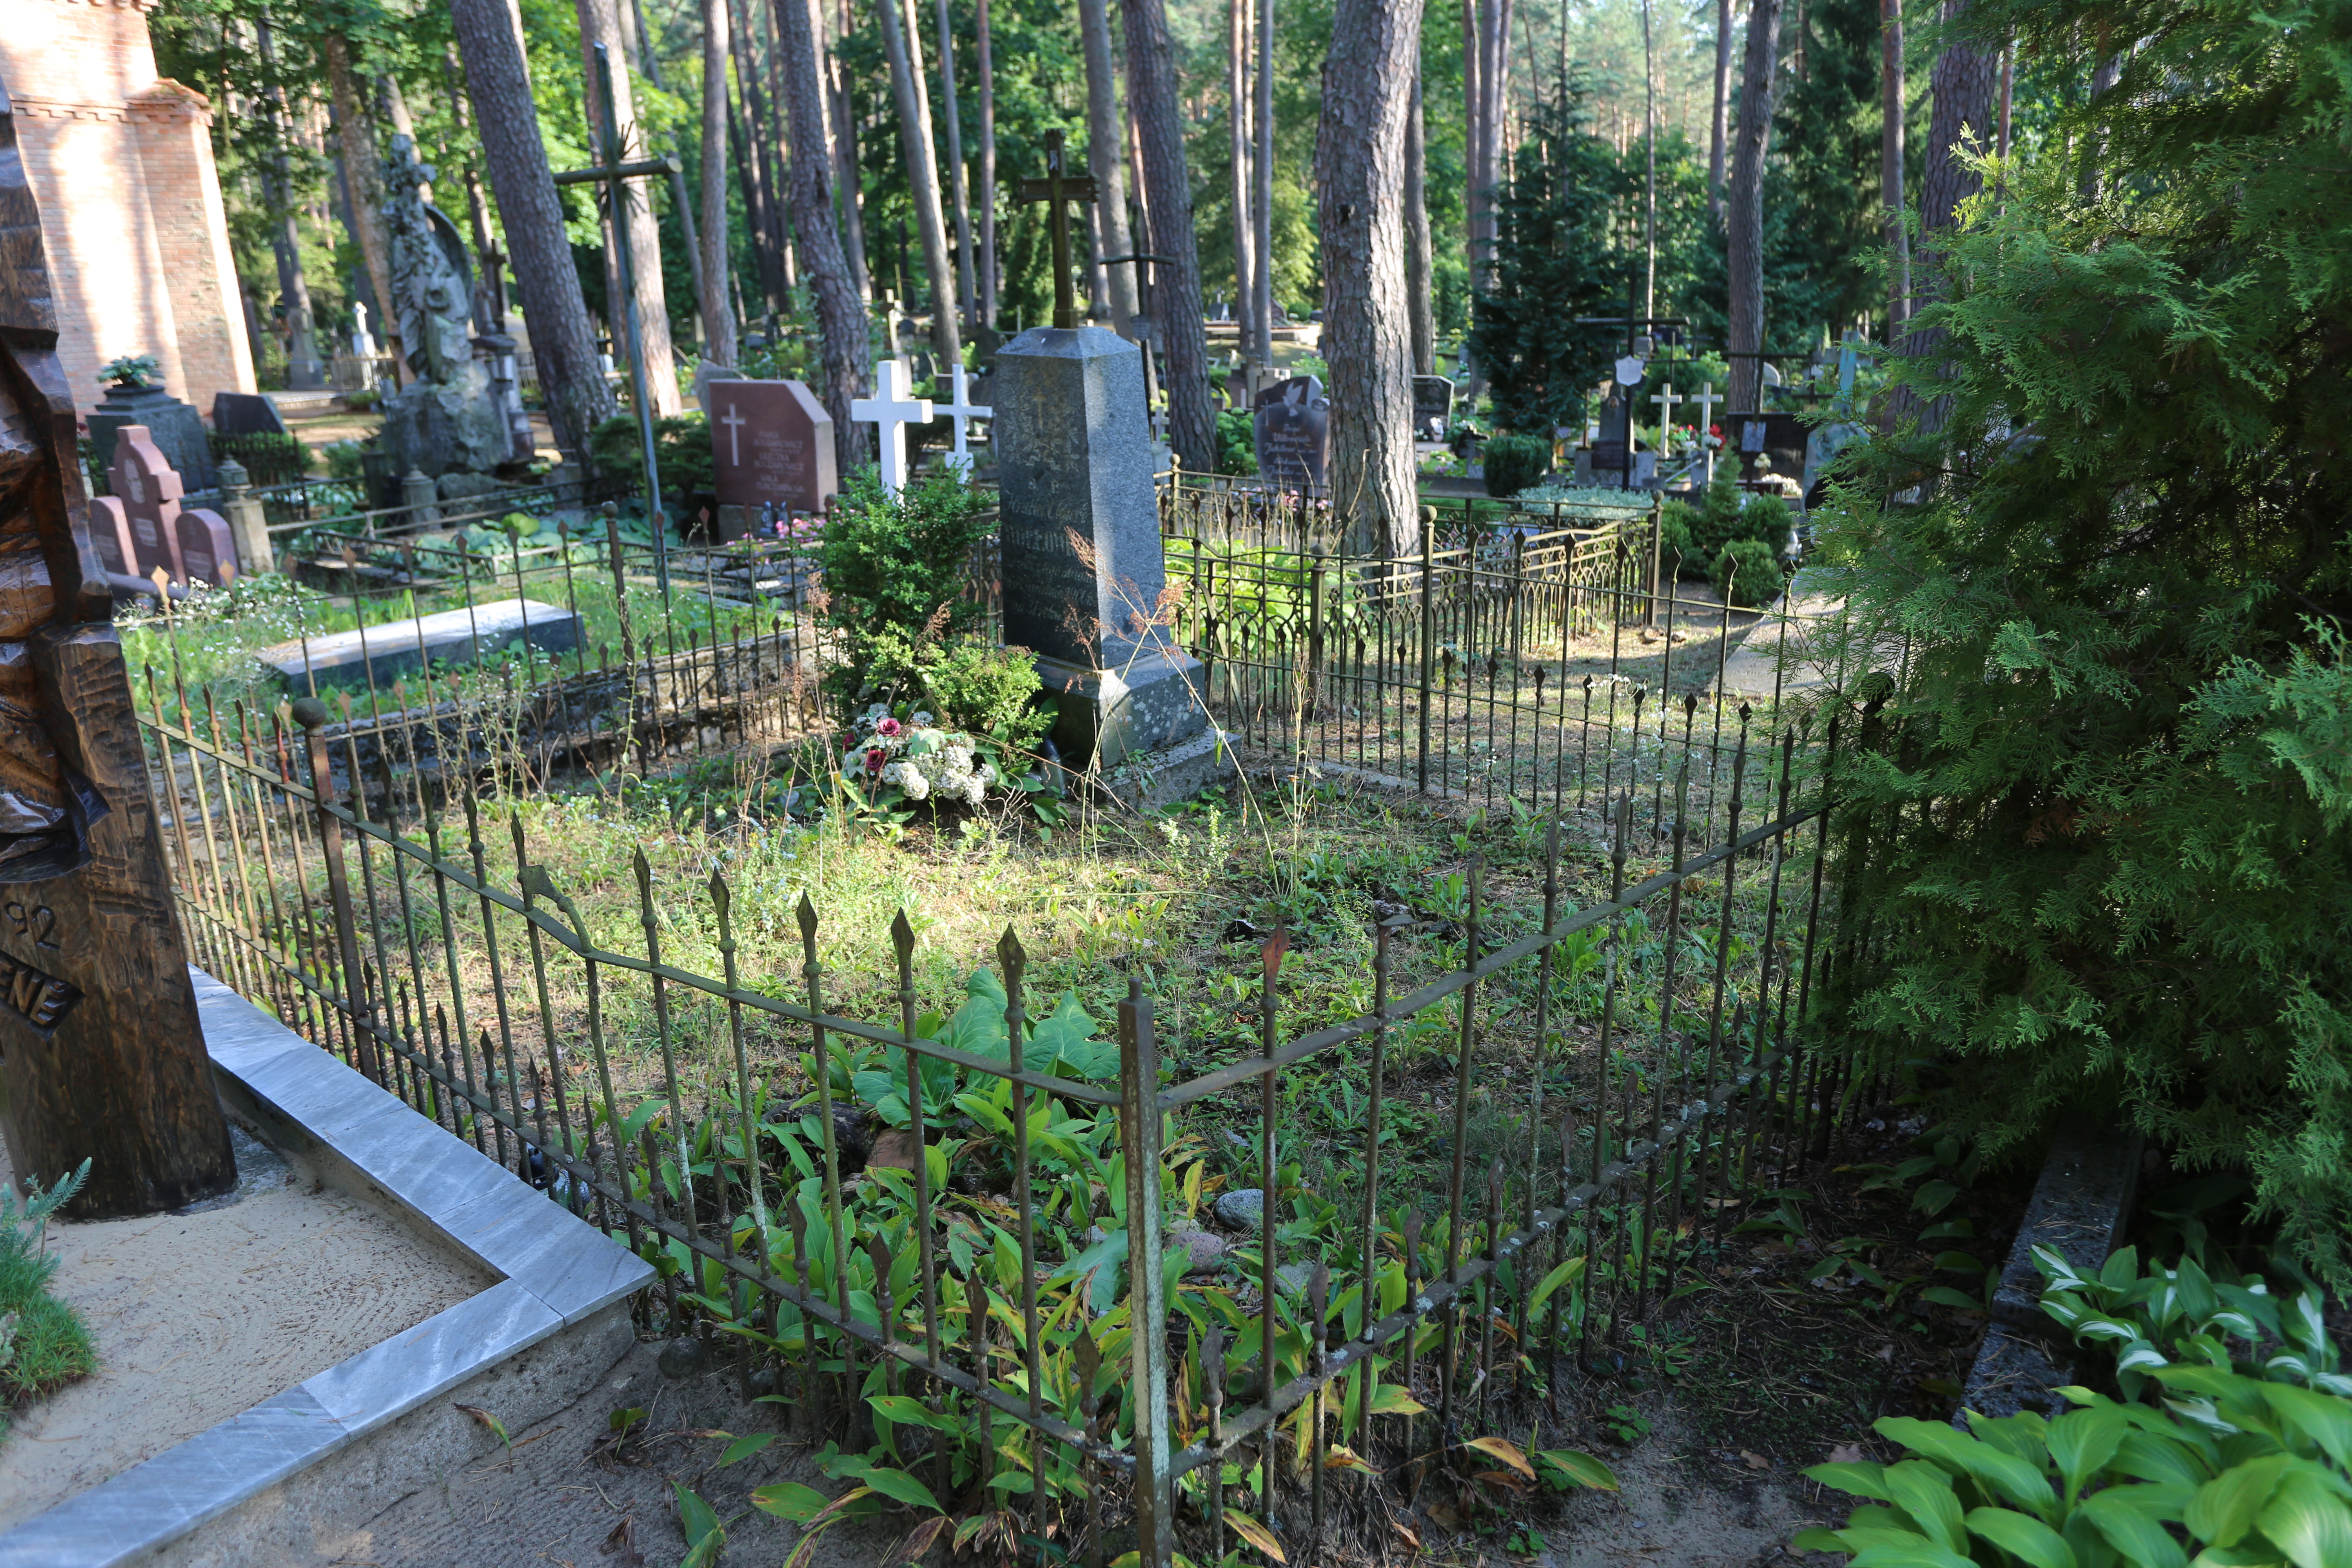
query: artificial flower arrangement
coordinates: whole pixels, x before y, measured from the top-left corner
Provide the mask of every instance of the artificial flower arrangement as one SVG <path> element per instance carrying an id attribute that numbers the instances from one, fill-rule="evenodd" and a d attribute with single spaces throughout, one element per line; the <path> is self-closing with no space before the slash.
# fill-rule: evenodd
<path id="1" fill-rule="evenodd" d="M 899 802 L 982 805 L 992 789 L 1004 783 L 986 747 L 966 732 L 938 728 L 931 713 L 918 710 L 900 719 L 887 705 L 877 703 L 855 719 L 842 761 L 842 777 L 864 791 L 871 804 L 887 806 Z"/>

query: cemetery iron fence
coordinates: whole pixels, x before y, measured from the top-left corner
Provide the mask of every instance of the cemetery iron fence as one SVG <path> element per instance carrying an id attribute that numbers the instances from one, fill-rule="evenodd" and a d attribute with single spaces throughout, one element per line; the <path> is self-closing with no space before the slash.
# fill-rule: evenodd
<path id="1" fill-rule="evenodd" d="M 535 857 L 520 816 L 480 799 L 468 775 L 444 795 L 311 703 L 224 723 L 186 705 L 142 720 L 192 957 L 436 1122 L 654 1261 L 664 1278 L 642 1307 L 647 1328 L 715 1333 L 738 1347 L 740 1369 L 793 1386 L 801 1434 L 841 1437 L 1024 1558 L 1057 1532 L 1068 1561 L 1219 1562 L 1228 1545 L 1287 1538 L 1294 1563 L 1371 1521 L 1377 1484 L 1456 1462 L 1482 1433 L 1538 1424 L 1557 1379 L 1609 1373 L 1744 1198 L 1827 1156 L 1837 1123 L 1878 1081 L 1813 1040 L 1812 1001 L 1831 966 L 1858 957 L 1837 908 L 1832 833 L 1851 854 L 1862 829 L 1824 794 L 1839 730 L 1753 733 L 1744 708 L 1721 771 L 1708 744 L 1663 734 L 1672 811 L 1654 830 L 1622 780 L 1575 812 L 1567 780 L 1593 772 L 1590 730 L 1553 752 L 1539 909 L 1494 904 L 1474 861 L 1448 935 L 1390 919 L 1373 931 L 1372 1006 L 1336 1024 L 1286 1016 L 1279 935 L 1257 957 L 1257 1048 L 1186 1079 L 1164 1071 L 1158 1005 L 1131 977 L 1112 1033 L 1024 991 L 1028 955 L 1011 929 L 952 1017 L 923 1012 L 907 917 L 889 931 L 897 1016 L 860 1019 L 828 1005 L 826 948 L 872 939 L 829 932 L 805 893 L 790 911 L 789 952 L 747 971 L 753 894 L 714 869 L 696 898 L 661 889 L 639 852 L 634 910 L 595 920 Z M 1339 1205 L 1286 1188 L 1276 1121 L 1286 1086 L 1346 1062 L 1365 1070 L 1370 1096 L 1334 1135 L 1363 1141 L 1364 1185 Z M 1243 1275 L 1195 1277 L 1171 1226 L 1198 1203 L 1204 1131 L 1254 1120 L 1255 1136 L 1235 1166 L 1267 1199 L 1237 1247 Z M 1385 1100 L 1433 1043 L 1453 1056 L 1450 1154 L 1431 1182 L 1389 1181 L 1381 1165 Z M 1459 942 L 1443 974 L 1400 996 L 1406 942 Z M 1579 854 L 1605 869 L 1606 896 L 1566 907 Z M 855 1147 L 877 1116 L 902 1137 L 896 1161 Z"/>

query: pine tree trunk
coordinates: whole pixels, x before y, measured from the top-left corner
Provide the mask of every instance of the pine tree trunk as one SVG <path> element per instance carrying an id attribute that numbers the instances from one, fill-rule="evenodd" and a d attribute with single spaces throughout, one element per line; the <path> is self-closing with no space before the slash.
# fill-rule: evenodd
<path id="1" fill-rule="evenodd" d="M 1889 271 L 1888 322 L 1885 341 L 1893 344 L 1907 318 L 1910 294 L 1910 266 L 1906 183 L 1905 125 L 1906 100 L 1902 0 L 1882 0 L 1883 41 L 1882 122 L 1882 196 Z"/>
<path id="2" fill-rule="evenodd" d="M 1404 159 L 1405 279 L 1412 340 L 1412 361 L 1415 374 L 1435 374 L 1435 346 L 1433 320 L 1432 239 L 1427 214 L 1425 132 L 1422 77 L 1416 65 L 1407 126 Z"/>
<path id="3" fill-rule="evenodd" d="M 1273 199 L 1275 114 L 1274 110 L 1274 0 L 1255 0 L 1257 32 L 1257 58 L 1255 79 L 1254 238 L 1254 338 L 1264 363 L 1271 363 L 1274 299 Z"/>
<path id="4" fill-rule="evenodd" d="M 733 0 L 728 0 L 730 26 L 729 42 L 742 107 L 739 114 L 730 99 L 730 146 L 736 161 L 737 177 L 753 234 L 763 305 L 768 310 L 785 307 L 788 298 L 782 227 L 780 183 L 772 177 L 770 117 L 756 47 L 755 30 Z"/>
<path id="5" fill-rule="evenodd" d="M 1330 373 L 1330 489 L 1350 552 L 1396 559 L 1418 552 L 1420 525 L 1412 426 L 1412 330 L 1406 293 L 1404 215 L 1394 195 L 1402 184 L 1423 0 L 1338 0 L 1324 87 L 1320 128 L 1318 213 L 1326 281 L 1323 350 Z"/>
<path id="6" fill-rule="evenodd" d="M 968 331 L 977 310 L 969 196 L 965 169 L 961 117 L 955 81 L 952 30 L 949 0 L 935 0 L 942 110 L 944 116 L 956 245 L 957 309 L 961 326 Z"/>
<path id="7" fill-rule="evenodd" d="M 1933 103 L 1922 190 L 1923 262 L 1933 270 L 1934 232 L 1955 226 L 1958 205 L 1982 189 L 1980 178 L 1956 155 L 1964 130 L 1972 134 L 1979 152 L 1990 146 L 1992 139 L 1992 118 L 1999 68 L 1998 57 L 1955 37 L 1940 50 L 1931 74 Z M 1948 29 L 1958 22 L 1967 10 L 1966 0 L 1945 0 L 1941 19 Z"/>
<path id="8" fill-rule="evenodd" d="M 1215 470 L 1214 417 L 1210 405 L 1201 286 L 1190 184 L 1183 140 L 1184 122 L 1163 0 L 1122 0 L 1128 58 L 1130 110 L 1141 147 L 1149 201 L 1150 253 L 1163 258 L 1156 267 L 1152 310 L 1164 356 L 1171 443 L 1184 468 L 1202 475 Z"/>
<path id="9" fill-rule="evenodd" d="M 286 148 L 292 136 L 281 92 L 273 85 L 265 100 L 265 112 L 275 149 L 266 166 L 265 187 L 268 201 L 278 214 L 269 232 L 288 331 L 287 363 L 290 388 L 306 384 L 296 374 L 310 378 L 308 384 L 320 384 L 321 366 L 317 352 L 312 312 L 299 247 L 298 209 Z M 257 24 L 258 51 L 274 75 L 274 46 L 268 22 Z"/>
<path id="10" fill-rule="evenodd" d="M 541 132 L 521 41 L 509 0 L 450 0 L 451 16 L 488 172 L 555 440 L 568 459 L 585 461 L 591 430 L 616 411 L 616 402 L 602 370 Z"/>
<path id="11" fill-rule="evenodd" d="M 1483 217 L 1486 196 L 1482 178 L 1485 134 L 1484 115 L 1485 99 L 1481 85 L 1484 60 L 1481 0 L 1462 0 L 1465 138 L 1464 156 L 1465 259 L 1474 296 L 1479 291 L 1484 275 Z"/>
<path id="12" fill-rule="evenodd" d="M 727 0 L 703 0 L 703 61 L 701 178 L 701 256 L 700 302 L 707 358 L 730 369 L 740 363 L 735 319 L 729 289 L 729 219 L 727 199 L 730 19 Z"/>
<path id="13" fill-rule="evenodd" d="M 977 203 L 979 206 L 981 319 L 982 326 L 993 331 L 998 313 L 999 271 L 996 241 L 995 144 L 993 68 L 988 0 L 975 0 L 976 65 L 979 79 L 979 136 Z"/>
<path id="14" fill-rule="evenodd" d="M 877 0 L 899 122 L 903 162 L 911 191 L 932 313 L 934 350 L 942 367 L 959 363 L 961 336 L 955 318 L 953 271 L 948 256 L 940 191 L 918 32 L 914 32 L 912 10 L 898 0 Z"/>
<path id="15" fill-rule="evenodd" d="M 325 34 L 322 46 L 344 170 L 348 186 L 349 215 L 378 311 L 378 332 L 398 365 L 400 351 L 397 313 L 391 304 L 390 267 L 381 215 L 384 200 L 379 152 L 351 75 L 349 40 L 340 30 Z"/>
<path id="16" fill-rule="evenodd" d="M 1764 337 L 1762 232 L 1762 184 L 1771 124 L 1776 68 L 1783 0 L 1752 0 L 1747 33 L 1742 86 L 1727 197 L 1729 371 L 1729 410 L 1756 411 L 1760 385 L 1760 353 Z"/>
<path id="17" fill-rule="evenodd" d="M 875 299 L 863 221 L 862 193 L 857 122 L 838 57 L 824 47 L 825 29 L 819 14 L 813 12 L 813 36 L 818 42 L 820 61 L 834 132 L 835 178 L 841 205 L 839 237 L 861 308 Z M 838 26 L 844 36 L 849 31 L 849 0 L 843 0 Z M 792 141 L 797 146 L 800 132 L 793 131 Z M 813 8 L 822 0 L 807 0 Z"/>
<path id="18" fill-rule="evenodd" d="M 834 205 L 833 153 L 827 132 L 827 95 L 818 59 L 815 24 L 807 0 L 774 0 L 782 96 L 787 111 L 792 219 L 801 262 L 814 298 L 824 374 L 821 397 L 834 424 L 839 470 L 844 479 L 866 458 L 863 427 L 851 420 L 849 403 L 867 391 L 867 317 L 843 249 Z"/>
<path id="19" fill-rule="evenodd" d="M 1253 249 L 1255 231 L 1250 202 L 1249 0 L 1229 0 L 1227 44 L 1228 119 L 1234 286 L 1234 318 L 1240 328 L 1240 344 L 1244 359 L 1259 353 L 1253 338 L 1254 313 L 1248 305 L 1255 297 Z"/>
<path id="20" fill-rule="evenodd" d="M 1128 228 L 1124 153 L 1126 137 L 1119 108 L 1107 0 L 1076 0 L 1087 67 L 1088 145 L 1087 167 L 1097 182 L 1097 195 L 1093 218 L 1099 230 L 1097 258 L 1136 254 Z M 1104 291 L 1112 330 L 1127 336 L 1139 308 L 1135 265 L 1118 265 L 1106 268 Z"/>
<path id="21" fill-rule="evenodd" d="M 1716 60 L 1713 85 L 1708 197 L 1710 216 L 1721 220 L 1723 214 L 1723 191 L 1725 180 L 1733 13 L 1733 0 L 1717 0 Z"/>
<path id="22" fill-rule="evenodd" d="M 684 409 L 677 385 L 652 191 L 647 182 L 629 181 L 614 190 L 611 227 L 615 243 L 627 245 L 647 402 L 656 417 L 674 416 Z M 614 108 L 625 159 L 647 156 L 644 133 L 635 114 L 633 89 L 625 66 L 629 57 L 615 0 L 575 0 L 583 52 L 585 106 L 593 146 L 600 146 L 603 129 L 593 46 L 604 43 L 613 62 Z M 618 300 L 609 314 L 616 349 L 626 351 L 625 323 Z"/>

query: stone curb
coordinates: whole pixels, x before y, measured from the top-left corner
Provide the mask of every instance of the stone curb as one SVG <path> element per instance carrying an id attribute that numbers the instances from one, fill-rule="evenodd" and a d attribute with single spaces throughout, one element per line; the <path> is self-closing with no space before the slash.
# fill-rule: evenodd
<path id="1" fill-rule="evenodd" d="M 432 1400 L 587 1320 L 653 1282 L 652 1268 L 478 1152 L 268 1016 L 205 973 L 191 966 L 202 1026 L 225 1102 L 266 1128 L 274 1141 L 316 1163 L 338 1186 L 370 1196 L 502 1279 L 486 1290 L 0 1534 L 0 1568 L 102 1568 L 149 1554 Z"/>

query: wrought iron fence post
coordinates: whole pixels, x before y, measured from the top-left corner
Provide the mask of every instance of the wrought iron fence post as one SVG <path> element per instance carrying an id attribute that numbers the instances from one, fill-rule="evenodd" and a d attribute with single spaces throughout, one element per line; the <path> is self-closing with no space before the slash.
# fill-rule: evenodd
<path id="1" fill-rule="evenodd" d="M 291 713 L 305 731 L 322 853 L 342 975 L 341 990 L 345 1005 L 350 1009 L 360 1070 L 373 1082 L 384 1081 L 375 1046 L 372 1006 L 365 996 L 366 978 L 360 963 L 354 917 L 344 857 L 341 819 L 332 809 L 335 794 L 327 743 L 322 732 L 331 714 L 325 704 L 311 697 L 291 703 Z"/>
<path id="2" fill-rule="evenodd" d="M 1167 1306 L 1162 1266 L 1161 1117 L 1159 1101 L 1159 1063 L 1151 1001 L 1142 994 L 1139 981 L 1130 980 L 1129 994 L 1118 1008 L 1121 1079 L 1120 1133 L 1127 1174 L 1132 1380 L 1135 1404 L 1133 1492 L 1139 1552 L 1144 1568 L 1167 1568 L 1173 1552 L 1172 1493 L 1169 1470 L 1171 1445 L 1168 1411 L 1170 1373 L 1165 1326 Z"/>
<path id="3" fill-rule="evenodd" d="M 1429 785 L 1429 760 L 1433 647 L 1433 527 L 1425 524 L 1421 531 L 1421 593 L 1417 788 L 1425 795 Z"/>

